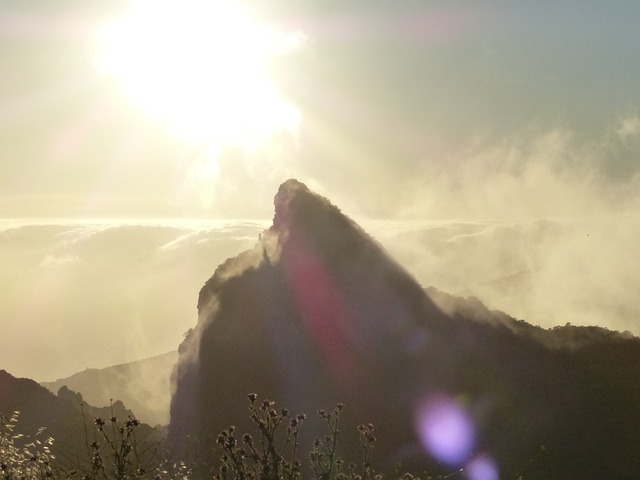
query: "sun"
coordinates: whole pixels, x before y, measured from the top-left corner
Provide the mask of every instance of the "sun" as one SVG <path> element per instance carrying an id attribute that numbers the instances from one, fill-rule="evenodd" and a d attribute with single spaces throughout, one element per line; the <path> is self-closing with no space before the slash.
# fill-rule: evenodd
<path id="1" fill-rule="evenodd" d="M 281 32 L 258 21 L 236 0 L 131 0 L 128 12 L 122 17 L 109 24 L 100 32 L 96 66 L 105 74 L 112 76 L 133 102 L 169 126 L 172 131 L 186 142 L 215 150 L 230 145 L 252 146 L 278 131 L 297 128 L 300 118 L 298 110 L 283 98 L 270 81 L 267 69 L 269 60 L 293 50 L 303 38 L 297 33 Z"/>

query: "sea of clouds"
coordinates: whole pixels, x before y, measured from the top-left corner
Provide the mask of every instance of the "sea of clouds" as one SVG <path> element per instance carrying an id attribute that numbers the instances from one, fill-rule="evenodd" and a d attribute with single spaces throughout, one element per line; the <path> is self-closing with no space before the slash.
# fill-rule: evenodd
<path id="1" fill-rule="evenodd" d="M 43 381 L 54 380 L 88 368 L 99 368 L 139 359 L 177 349 L 186 331 L 196 325 L 198 291 L 222 261 L 252 247 L 270 221 L 227 220 L 195 223 L 170 221 L 40 221 L 3 221 L 0 230 L 0 315 L 4 344 L 0 352 L 0 366 L 13 374 Z M 360 222 L 424 287 L 431 286 L 456 295 L 478 297 L 489 307 L 546 327 L 565 324 L 594 325 L 640 334 L 638 286 L 640 282 L 640 260 L 635 253 L 640 232 L 640 216 L 617 218 L 605 216 L 586 219 L 541 219 L 522 221 L 364 221 Z"/>
<path id="2" fill-rule="evenodd" d="M 62 220 L 31 223 L 16 221 L 4 222 L 0 231 L 0 309 L 5 345 L 0 352 L 0 365 L 12 374 L 42 380 L 53 380 L 90 367 L 104 367 L 175 350 L 188 329 L 194 326 L 197 319 L 196 307 L 199 289 L 221 261 L 251 246 L 267 224 L 250 221 L 230 221 L 193 224 L 174 222 L 134 222 L 130 221 L 72 222 Z"/>

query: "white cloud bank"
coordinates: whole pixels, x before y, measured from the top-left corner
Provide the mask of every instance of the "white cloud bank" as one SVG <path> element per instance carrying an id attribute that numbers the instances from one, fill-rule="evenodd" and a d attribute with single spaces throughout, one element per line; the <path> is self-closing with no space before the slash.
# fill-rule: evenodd
<path id="1" fill-rule="evenodd" d="M 14 222 L 0 227 L 0 315 L 4 345 L 0 352 L 0 366 L 14 375 L 28 377 L 43 381 L 56 379 L 90 367 L 105 367 L 177 349 L 184 333 L 195 324 L 198 291 L 221 261 L 253 245 L 266 224 L 254 222 L 221 222 L 193 227 L 161 224 L 57 224 L 19 225 Z"/>
<path id="2" fill-rule="evenodd" d="M 613 329 L 640 334 L 640 300 L 636 293 L 640 280 L 640 259 L 634 253 L 640 232 L 640 216 L 615 218 L 601 217 L 577 220 L 562 219 L 509 222 L 471 222 L 424 224 L 399 224 L 379 228 L 381 240 L 395 258 L 408 268 L 424 286 L 432 285 L 446 292 L 464 296 L 476 296 L 491 308 L 502 310 L 511 315 L 545 327 L 570 323 L 578 325 L 598 325 Z"/>
<path id="3" fill-rule="evenodd" d="M 640 146 L 637 116 L 621 117 L 602 138 L 589 139 L 559 128 L 539 130 L 501 141 L 478 139 L 441 161 L 425 161 L 418 174 L 397 188 L 405 191 L 396 220 L 389 222 L 366 222 L 358 214 L 357 193 L 331 192 L 327 182 L 302 179 L 327 196 L 379 240 L 425 287 L 431 285 L 452 294 L 475 295 L 490 307 L 546 327 L 567 323 L 597 325 L 640 335 L 640 297 L 636 294 L 640 279 L 640 260 L 637 245 L 640 234 Z M 0 349 L 0 366 L 15 375 L 50 381 L 89 367 L 104 367 L 176 349 L 184 332 L 195 325 L 197 296 L 203 283 L 225 259 L 251 247 L 270 222 L 228 221 L 195 226 L 185 224 L 61 223 L 27 225 L 14 222 L 0 225 L 0 316 L 6 348 Z M 273 197 L 260 191 L 245 201 Z"/>
<path id="4" fill-rule="evenodd" d="M 431 223 L 403 233 L 387 233 L 385 243 L 394 255 L 412 271 L 424 285 L 433 285 L 448 292 L 477 296 L 491 307 L 546 327 L 566 323 L 599 325 L 640 334 L 640 299 L 635 292 L 640 284 L 640 260 L 637 245 L 640 234 L 640 121 L 637 114 L 619 117 L 604 136 L 589 138 L 564 128 L 534 128 L 519 135 L 497 141 L 480 137 L 441 162 L 426 162 L 407 190 L 402 215 L 407 218 L 432 219 Z M 461 219 L 457 224 L 450 219 Z"/>

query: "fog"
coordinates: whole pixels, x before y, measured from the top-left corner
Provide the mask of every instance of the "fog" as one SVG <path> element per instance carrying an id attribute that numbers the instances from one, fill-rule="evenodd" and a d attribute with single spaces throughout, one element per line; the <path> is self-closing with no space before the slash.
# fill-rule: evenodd
<path id="1" fill-rule="evenodd" d="M 568 323 L 576 325 L 598 325 L 617 330 L 640 333 L 637 314 L 640 303 L 634 290 L 640 279 L 639 262 L 632 252 L 640 231 L 640 219 L 636 217 L 605 218 L 597 217 L 584 220 L 539 220 L 516 222 L 461 222 L 403 228 L 399 225 L 387 226 L 381 237 L 392 255 L 408 268 L 424 286 L 431 285 L 446 292 L 462 296 L 476 296 L 491 309 L 499 309 L 513 316 L 547 328 Z"/>
<path id="2" fill-rule="evenodd" d="M 5 344 L 0 353 L 0 365 L 14 375 L 30 377 L 40 381 L 53 380 L 92 367 L 104 367 L 175 350 L 188 329 L 195 325 L 197 297 L 200 288 L 219 263 L 252 245 L 265 224 L 250 221 L 212 222 L 194 227 L 187 224 L 119 221 L 81 222 L 50 221 L 35 224 L 13 221 L 4 223 L 0 235 L 0 255 L 3 267 L 0 273 L 0 316 Z"/>
<path id="3" fill-rule="evenodd" d="M 408 189 L 398 215 L 402 218 L 441 220 L 439 224 L 423 225 L 417 220 L 414 227 L 395 231 L 391 227 L 379 236 L 395 257 L 407 266 L 424 285 L 432 285 L 451 293 L 477 296 L 491 308 L 500 309 L 512 315 L 546 327 L 567 323 L 600 325 L 619 330 L 640 331 L 638 315 L 640 301 L 634 291 L 640 280 L 640 259 L 637 254 L 637 239 L 640 234 L 640 133 L 636 114 L 617 117 L 601 136 L 586 137 L 567 127 L 545 127 L 537 125 L 518 134 L 498 139 L 478 136 L 439 163 L 427 162 Z"/>
<path id="4" fill-rule="evenodd" d="M 555 175 L 551 163 L 531 162 L 522 168 L 491 164 L 482 154 L 465 160 L 469 166 L 461 177 L 455 170 L 422 177 L 407 212 L 421 212 L 422 219 L 370 219 L 347 207 L 342 210 L 361 225 L 424 285 L 462 296 L 476 296 L 489 307 L 546 327 L 565 324 L 594 325 L 640 334 L 637 312 L 640 308 L 636 287 L 640 284 L 640 258 L 635 254 L 640 230 L 640 217 L 634 211 L 638 199 L 621 182 L 616 189 L 591 173 L 582 175 L 580 169 Z M 4 221 L 0 233 L 0 308 L 5 346 L 0 352 L 0 365 L 12 374 L 42 381 L 54 380 L 88 368 L 100 368 L 175 350 L 186 331 L 196 325 L 198 291 L 222 261 L 253 246 L 261 232 L 270 225 L 270 221 L 215 221 L 195 223 L 168 221 L 12 221 Z M 525 206 L 531 197 L 540 198 L 538 216 L 525 218 Z M 477 214 L 453 220 L 447 216 L 466 211 Z M 474 167 L 483 181 L 473 178 Z M 495 215 L 479 219 L 484 211 Z"/>
<path id="5" fill-rule="evenodd" d="M 335 189 L 324 179 L 287 164 L 273 165 L 264 185 L 253 192 L 250 186 L 260 182 L 260 172 L 245 171 L 228 202 L 260 204 L 262 210 L 272 212 L 274 191 L 266 191 L 278 179 L 292 174 L 329 199 L 373 235 L 421 284 L 462 296 L 476 296 L 489 307 L 544 327 L 567 324 L 593 325 L 640 334 L 638 286 L 640 282 L 640 258 L 637 254 L 637 240 L 640 236 L 640 178 L 639 172 L 640 120 L 636 114 L 616 117 L 601 136 L 585 137 L 566 127 L 537 125 L 512 136 L 477 135 L 437 161 L 423 161 L 412 177 L 398 182 L 388 210 L 396 213 L 382 217 L 371 214 L 368 195 L 361 197 L 349 189 Z M 198 291 L 222 261 L 251 247 L 270 222 L 266 213 L 263 220 L 177 221 L 3 220 L 0 232 L 0 310 L 5 346 L 0 352 L 0 365 L 12 374 L 42 380 L 54 380 L 88 368 L 108 366 L 175 350 L 186 332 L 196 324 Z"/>

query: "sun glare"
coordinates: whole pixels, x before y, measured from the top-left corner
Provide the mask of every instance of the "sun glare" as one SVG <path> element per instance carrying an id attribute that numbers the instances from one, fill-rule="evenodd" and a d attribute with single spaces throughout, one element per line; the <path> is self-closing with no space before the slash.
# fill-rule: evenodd
<path id="1" fill-rule="evenodd" d="M 183 140 L 213 151 L 228 145 L 253 146 L 278 131 L 298 128 L 299 112 L 279 94 L 270 81 L 267 71 L 269 58 L 286 53 L 297 46 L 302 37 L 298 34 L 284 33 L 259 22 L 236 0 L 132 0 L 127 14 L 104 28 L 100 35 L 100 49 L 95 62 L 101 71 L 114 77 L 131 100 L 164 122 Z"/>

